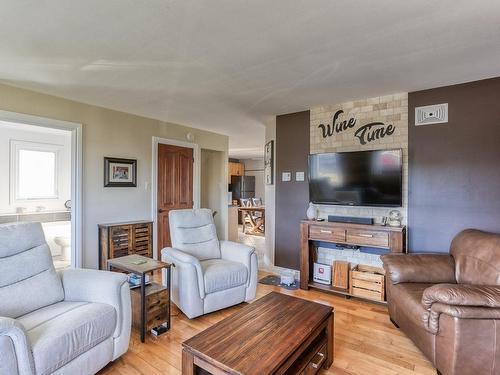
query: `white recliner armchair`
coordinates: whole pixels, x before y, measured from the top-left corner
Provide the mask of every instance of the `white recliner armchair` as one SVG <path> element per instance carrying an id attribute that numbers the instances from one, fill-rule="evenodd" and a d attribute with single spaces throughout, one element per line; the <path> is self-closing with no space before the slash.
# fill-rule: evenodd
<path id="1" fill-rule="evenodd" d="M 254 248 L 243 244 L 227 241 L 219 241 L 212 215 L 212 211 L 207 209 L 170 210 L 169 217 L 169 224 L 172 247 L 162 249 L 161 254 L 162 261 L 172 263 L 172 300 L 189 319 L 247 301 L 254 299 L 256 293 L 258 264 Z M 166 283 L 164 272 L 164 283 Z"/>
<path id="2" fill-rule="evenodd" d="M 77 374 L 85 375 L 94 374 L 110 362 L 125 353 L 128 349 L 131 326 L 131 307 L 129 286 L 125 274 L 94 270 L 70 269 L 57 273 L 54 268 L 49 248 L 46 243 L 40 223 L 0 224 L 0 374 L 18 375 Z"/>

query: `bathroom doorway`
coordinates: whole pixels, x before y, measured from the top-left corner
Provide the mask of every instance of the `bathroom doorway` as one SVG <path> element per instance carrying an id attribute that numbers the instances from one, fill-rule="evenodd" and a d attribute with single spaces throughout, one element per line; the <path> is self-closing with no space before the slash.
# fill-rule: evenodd
<path id="1" fill-rule="evenodd" d="M 41 223 L 56 269 L 62 269 L 70 267 L 82 267 L 81 240 L 81 125 L 55 120 L 20 114 L 0 111 L 0 173 L 7 178 L 0 179 L 0 223 L 6 223 L 28 221 Z"/>

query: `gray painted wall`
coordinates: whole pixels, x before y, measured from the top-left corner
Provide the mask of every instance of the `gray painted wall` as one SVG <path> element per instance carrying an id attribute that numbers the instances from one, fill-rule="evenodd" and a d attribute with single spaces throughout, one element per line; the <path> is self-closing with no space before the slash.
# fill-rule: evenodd
<path id="1" fill-rule="evenodd" d="M 294 180 L 295 172 L 303 171 L 307 177 L 310 131 L 310 111 L 295 113 L 277 116 L 276 121 L 276 189 L 275 246 L 275 265 L 282 267 L 299 270 L 300 266 L 300 221 L 305 218 L 309 199 L 309 194 L 307 178 L 306 181 L 298 182 Z M 281 180 L 282 172 L 292 172 L 292 181 L 286 183 Z"/>
<path id="2" fill-rule="evenodd" d="M 499 78 L 409 93 L 409 251 L 447 252 L 452 238 L 460 231 L 466 228 L 476 228 L 500 233 L 500 108 L 499 104 L 500 78 Z M 414 108 L 430 104 L 449 103 L 449 123 L 415 127 L 414 122 Z"/>

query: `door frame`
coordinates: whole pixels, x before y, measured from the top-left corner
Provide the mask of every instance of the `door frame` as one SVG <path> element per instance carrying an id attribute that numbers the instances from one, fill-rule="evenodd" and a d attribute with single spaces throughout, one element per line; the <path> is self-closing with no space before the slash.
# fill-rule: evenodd
<path id="1" fill-rule="evenodd" d="M 151 207 L 153 226 L 153 256 L 155 259 L 159 259 L 157 239 L 158 238 L 157 217 L 157 193 L 158 183 L 157 179 L 158 165 L 158 145 L 161 144 L 176 146 L 188 148 L 192 148 L 194 161 L 193 168 L 193 208 L 200 208 L 200 184 L 201 180 L 200 177 L 201 169 L 200 148 L 199 144 L 172 139 L 163 138 L 153 136 L 152 141 L 153 145 L 152 150 L 152 207 Z"/>
<path id="2" fill-rule="evenodd" d="M 82 194 L 83 147 L 82 146 L 82 124 L 26 114 L 0 110 L 0 120 L 8 122 L 19 123 L 50 128 L 59 129 L 71 132 L 71 199 L 72 203 L 71 216 L 71 268 L 81 268 L 83 265 L 83 225 Z"/>

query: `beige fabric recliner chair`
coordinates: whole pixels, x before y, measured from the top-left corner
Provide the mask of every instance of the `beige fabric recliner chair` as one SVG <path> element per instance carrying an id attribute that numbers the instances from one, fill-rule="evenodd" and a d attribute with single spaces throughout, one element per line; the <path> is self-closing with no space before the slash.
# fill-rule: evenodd
<path id="1" fill-rule="evenodd" d="M 130 291 L 126 276 L 119 273 L 93 270 L 69 269 L 57 273 L 54 268 L 49 248 L 45 241 L 44 234 L 40 223 L 0 224 L 0 374 L 19 375 L 37 375 L 58 374 L 87 375 L 95 373 L 128 350 L 131 326 L 131 314 Z"/>
<path id="2" fill-rule="evenodd" d="M 169 222 L 172 247 L 162 249 L 161 259 L 174 265 L 172 269 L 172 300 L 188 317 L 192 318 L 247 301 L 254 299 L 256 294 L 258 264 L 254 248 L 243 244 L 227 241 L 219 241 L 212 215 L 212 211 L 208 209 L 189 209 L 187 210 L 174 210 L 169 212 Z M 166 284 L 164 271 L 164 283 Z"/>

